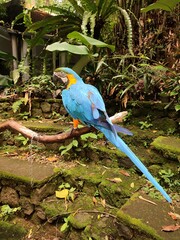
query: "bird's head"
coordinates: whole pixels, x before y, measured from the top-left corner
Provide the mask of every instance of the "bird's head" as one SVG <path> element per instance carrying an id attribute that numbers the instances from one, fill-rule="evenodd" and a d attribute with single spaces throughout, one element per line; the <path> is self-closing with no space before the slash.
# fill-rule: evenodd
<path id="1" fill-rule="evenodd" d="M 54 77 L 57 79 L 59 79 L 65 84 L 66 88 L 69 88 L 72 84 L 76 84 L 77 82 L 82 81 L 82 80 L 78 74 L 74 71 L 71 69 L 67 67 L 62 67 L 55 69 L 54 73 Z"/>

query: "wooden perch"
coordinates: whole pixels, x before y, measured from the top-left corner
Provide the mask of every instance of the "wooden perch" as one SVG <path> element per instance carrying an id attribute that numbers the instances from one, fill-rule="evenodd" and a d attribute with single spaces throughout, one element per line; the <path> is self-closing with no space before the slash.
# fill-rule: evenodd
<path id="1" fill-rule="evenodd" d="M 24 136 L 32 140 L 34 140 L 43 143 L 49 143 L 62 142 L 68 139 L 75 137 L 77 137 L 83 134 L 93 131 L 95 129 L 92 127 L 84 127 L 73 130 L 72 130 L 58 134 L 52 135 L 42 135 L 35 132 L 28 128 L 13 120 L 8 120 L 0 124 L 0 132 L 2 132 L 7 129 L 20 133 Z M 125 112 L 118 113 L 116 114 L 110 118 L 113 123 L 123 122 L 122 121 L 123 119 L 127 114 L 126 110 Z"/>

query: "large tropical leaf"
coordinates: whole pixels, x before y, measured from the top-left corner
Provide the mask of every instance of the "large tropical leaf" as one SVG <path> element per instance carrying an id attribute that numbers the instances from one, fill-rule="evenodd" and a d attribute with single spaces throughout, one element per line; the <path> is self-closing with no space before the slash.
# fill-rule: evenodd
<path id="1" fill-rule="evenodd" d="M 142 7 L 141 12 L 147 12 L 151 10 L 157 9 L 161 9 L 167 11 L 172 11 L 177 4 L 180 3 L 180 0 L 158 0 L 158 1 L 152 4 L 151 4 L 145 8 L 143 8 Z"/>
<path id="2" fill-rule="evenodd" d="M 84 55 L 88 55 L 89 53 L 89 51 L 87 47 L 83 45 L 73 45 L 66 42 L 56 42 L 52 44 L 51 44 L 46 47 L 46 50 L 51 51 L 67 51 L 74 54 Z"/>
<path id="3" fill-rule="evenodd" d="M 112 45 L 110 45 L 98 40 L 87 36 L 76 31 L 74 31 L 70 33 L 67 36 L 68 38 L 75 39 L 79 41 L 87 46 L 105 47 L 110 48 L 113 52 L 115 49 L 116 48 Z"/>

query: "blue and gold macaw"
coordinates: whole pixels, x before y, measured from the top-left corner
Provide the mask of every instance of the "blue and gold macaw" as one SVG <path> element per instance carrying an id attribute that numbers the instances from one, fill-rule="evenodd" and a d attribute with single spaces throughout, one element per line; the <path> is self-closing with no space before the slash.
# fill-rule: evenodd
<path id="1" fill-rule="evenodd" d="M 54 75 L 62 81 L 66 85 L 66 89 L 62 91 L 62 98 L 63 104 L 68 113 L 73 117 L 74 128 L 77 128 L 79 121 L 83 123 L 88 126 L 92 126 L 102 132 L 109 141 L 114 145 L 121 151 L 125 153 L 146 177 L 161 193 L 169 203 L 171 199 L 169 196 L 151 174 L 148 170 L 122 139 L 118 136 L 117 132 L 122 132 L 128 134 L 132 134 L 128 130 L 114 124 L 111 121 L 107 114 L 104 102 L 98 90 L 94 86 L 84 83 L 81 77 L 75 72 L 71 69 L 66 67 L 62 67 L 55 70 Z"/>

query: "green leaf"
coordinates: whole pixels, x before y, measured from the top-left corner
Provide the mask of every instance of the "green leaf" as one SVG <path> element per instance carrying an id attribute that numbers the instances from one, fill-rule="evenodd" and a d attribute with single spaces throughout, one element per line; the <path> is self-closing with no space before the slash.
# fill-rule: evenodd
<path id="1" fill-rule="evenodd" d="M 89 133 L 81 135 L 81 139 L 85 141 L 89 138 L 96 139 L 97 139 L 97 135 L 94 133 Z"/>
<path id="2" fill-rule="evenodd" d="M 17 83 L 19 78 L 20 78 L 20 73 L 19 69 L 14 69 L 12 72 L 12 77 L 15 85 Z"/>
<path id="3" fill-rule="evenodd" d="M 51 51 L 67 51 L 74 54 L 84 55 L 88 55 L 89 53 L 89 51 L 87 47 L 82 45 L 76 45 L 70 44 L 66 42 L 56 42 L 52 44 L 51 44 L 46 47 L 46 50 Z"/>
<path id="4" fill-rule="evenodd" d="M 165 67 L 161 65 L 157 65 L 155 66 L 151 66 L 152 71 L 153 70 L 162 71 L 168 71 L 168 68 Z"/>
<path id="5" fill-rule="evenodd" d="M 180 110 L 180 104 L 178 104 L 175 106 L 175 110 L 178 111 Z"/>
<path id="6" fill-rule="evenodd" d="M 16 113 L 20 108 L 20 107 L 24 102 L 24 98 L 22 98 L 18 100 L 13 103 L 12 108 L 14 113 Z"/>
<path id="7" fill-rule="evenodd" d="M 78 141 L 77 140 L 73 140 L 72 142 L 72 146 L 73 146 L 77 147 L 78 145 Z"/>
<path id="8" fill-rule="evenodd" d="M 93 38 L 87 36 L 76 31 L 74 31 L 70 33 L 66 36 L 71 39 L 75 39 L 81 41 L 81 43 L 85 44 L 87 46 L 105 47 L 106 47 L 112 50 L 113 51 L 115 50 L 115 46 L 107 44 L 103 42 Z"/>
<path id="9" fill-rule="evenodd" d="M 8 87 L 12 85 L 13 84 L 13 80 L 7 76 L 5 75 L 1 75 L 0 73 L 0 85 L 6 87 Z"/>
<path id="10" fill-rule="evenodd" d="M 65 232 L 69 227 L 68 222 L 66 222 L 61 226 L 60 230 L 61 232 Z"/>
<path id="11" fill-rule="evenodd" d="M 70 188 L 70 184 L 69 183 L 65 183 L 64 186 L 66 188 Z"/>
<path id="12" fill-rule="evenodd" d="M 172 11 L 176 5 L 180 2 L 180 0 L 159 0 L 155 2 L 156 3 L 151 4 L 146 7 L 141 9 L 141 12 L 147 12 L 151 10 L 160 9 L 167 11 Z"/>

